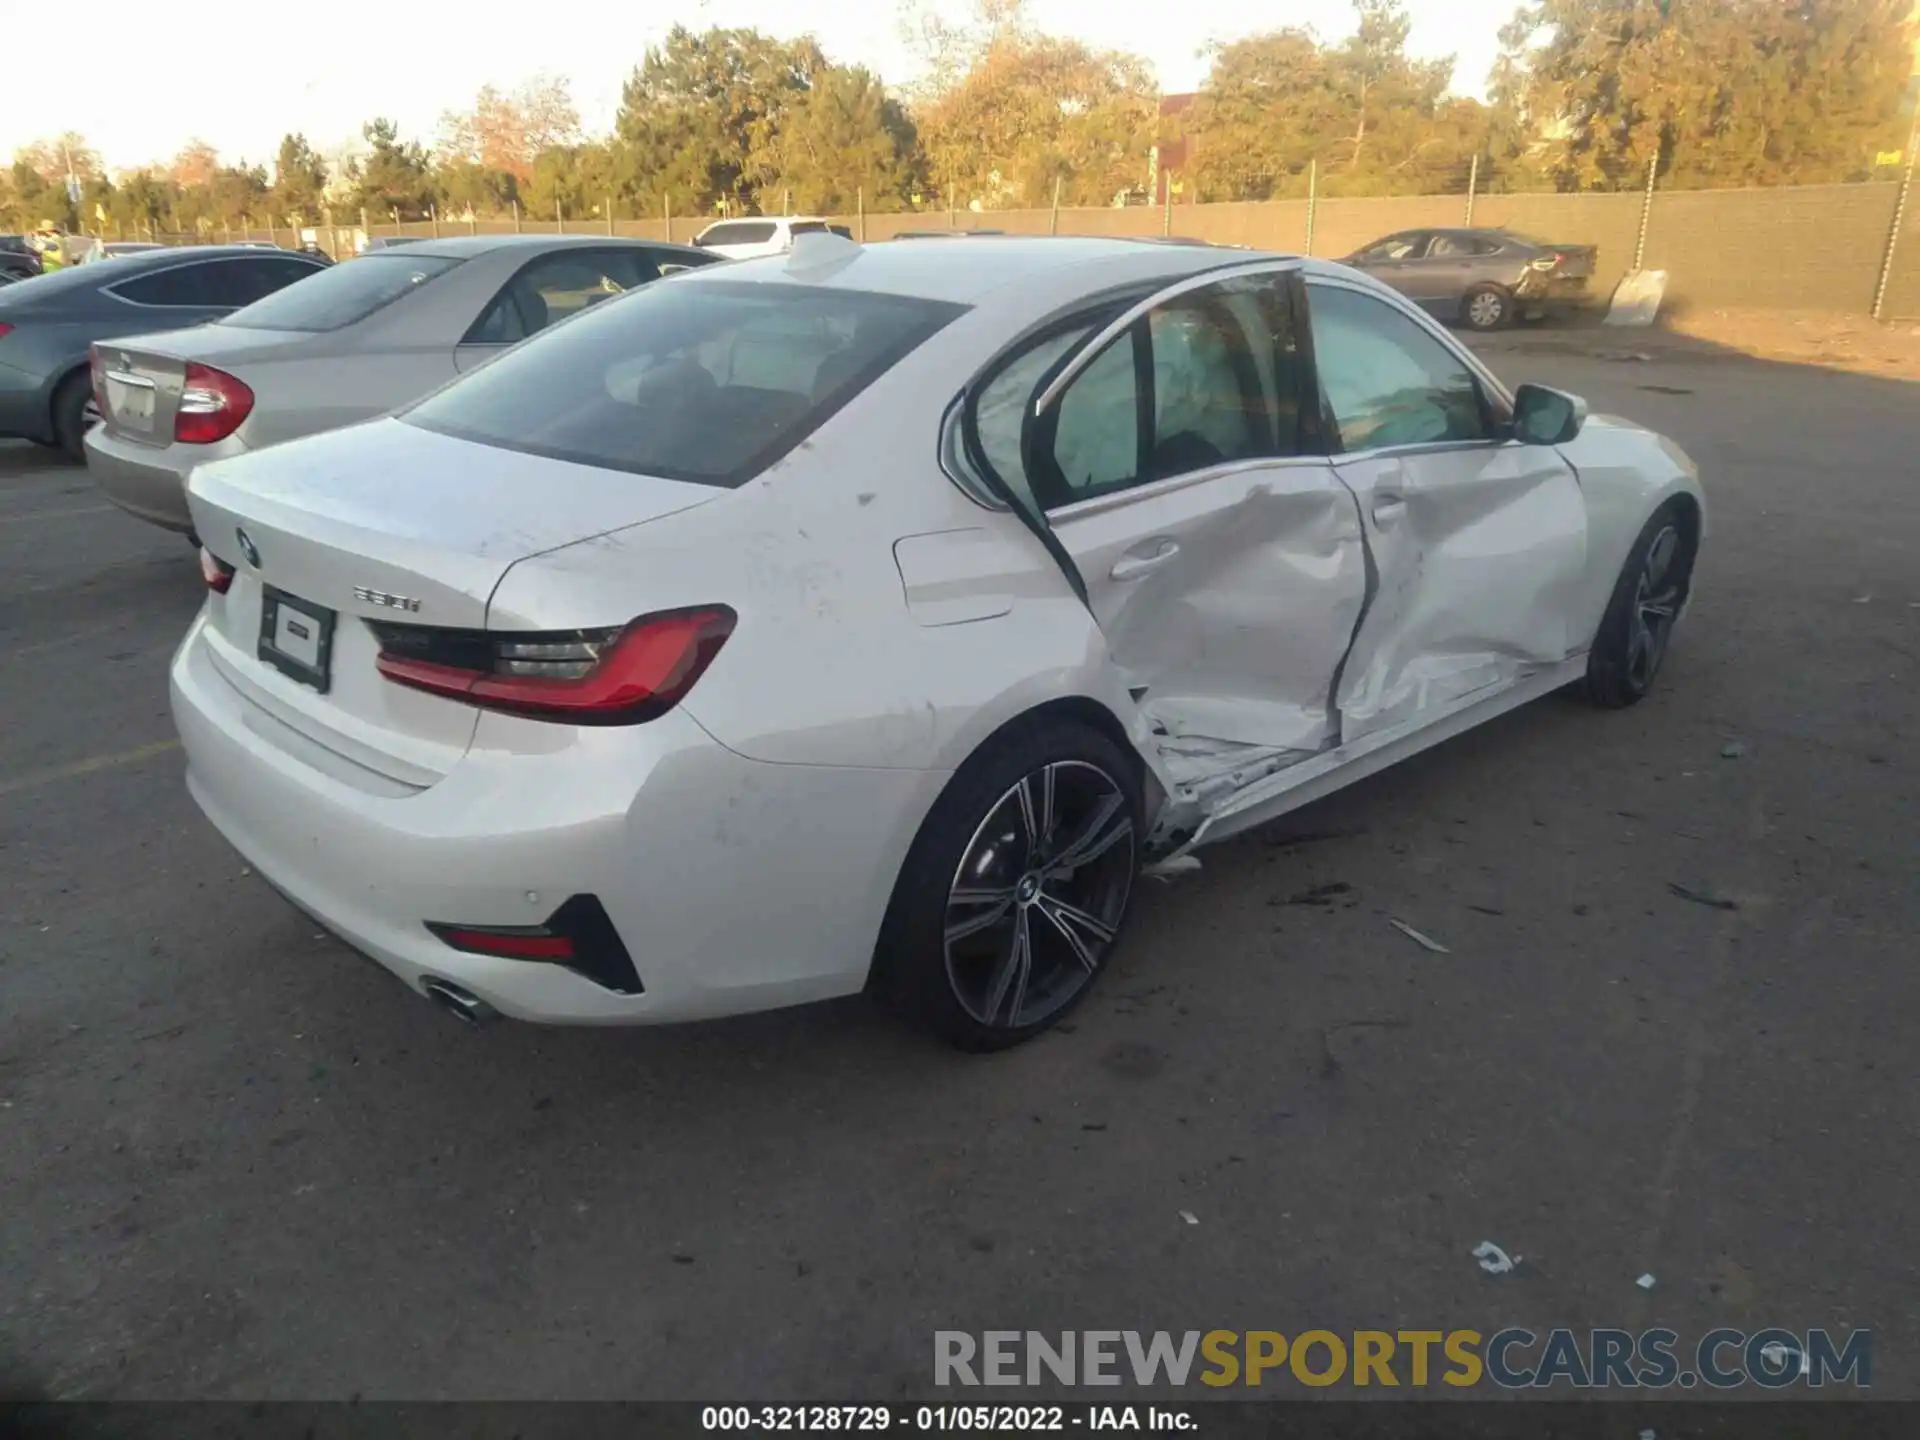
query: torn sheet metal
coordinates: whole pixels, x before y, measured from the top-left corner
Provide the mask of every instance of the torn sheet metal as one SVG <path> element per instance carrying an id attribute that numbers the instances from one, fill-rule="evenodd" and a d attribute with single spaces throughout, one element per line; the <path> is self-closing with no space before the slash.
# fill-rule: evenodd
<path id="1" fill-rule="evenodd" d="M 1338 466 L 1358 498 L 1378 579 L 1342 675 L 1339 702 L 1343 742 L 1407 722 L 1490 687 L 1509 684 L 1538 666 L 1556 664 L 1587 642 L 1574 628 L 1586 571 L 1587 510 L 1575 473 L 1551 446 L 1500 446 L 1424 452 L 1413 466 L 1395 456 L 1364 457 Z"/>
<path id="2" fill-rule="evenodd" d="M 1331 687 L 1365 597 L 1366 565 L 1355 501 L 1325 461 L 1279 461 L 1202 474 L 1190 483 L 1085 502 L 1053 517 L 1055 532 L 1078 566 L 1111 654 L 1129 685 L 1143 691 L 1141 707 L 1173 741 L 1196 737 L 1312 754 L 1332 741 Z M 1238 495 L 1223 504 L 1223 489 Z"/>

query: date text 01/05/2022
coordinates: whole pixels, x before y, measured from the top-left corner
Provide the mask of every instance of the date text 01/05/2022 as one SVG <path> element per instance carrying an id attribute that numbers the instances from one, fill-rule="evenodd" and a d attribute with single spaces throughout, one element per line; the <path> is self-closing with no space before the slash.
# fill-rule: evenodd
<path id="1" fill-rule="evenodd" d="M 706 1431 L 877 1432 L 887 1431 L 992 1433 L 1139 1430 L 1170 1434 L 1197 1428 L 1189 1411 L 1145 1405 L 918 1405 L 816 1405 L 706 1406 L 701 1411 L 701 1428 Z"/>

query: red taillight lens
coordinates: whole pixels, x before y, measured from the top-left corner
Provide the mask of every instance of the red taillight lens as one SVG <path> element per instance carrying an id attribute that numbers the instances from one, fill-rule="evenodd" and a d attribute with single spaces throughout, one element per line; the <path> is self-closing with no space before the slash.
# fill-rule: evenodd
<path id="1" fill-rule="evenodd" d="M 201 571 L 207 587 L 216 594 L 227 594 L 236 570 L 203 548 L 199 552 Z"/>
<path id="2" fill-rule="evenodd" d="M 227 438 L 244 422 L 254 405 L 253 391 L 237 378 L 211 367 L 189 362 L 185 368 L 183 390 L 176 413 L 174 439 L 179 444 L 210 444 Z"/>
<path id="3" fill-rule="evenodd" d="M 396 683 L 495 710 L 562 723 L 608 725 L 644 723 L 671 710 L 685 697 L 732 633 L 737 616 L 728 606 L 710 606 L 650 614 L 614 630 L 550 633 L 480 633 L 375 624 L 382 647 L 376 663 L 381 674 Z"/>
<path id="4" fill-rule="evenodd" d="M 0 338 L 3 338 L 12 332 L 15 327 L 7 322 L 0 322 Z"/>
<path id="5" fill-rule="evenodd" d="M 446 944 L 457 950 L 514 959 L 563 961 L 575 958 L 574 944 L 569 936 L 551 934 L 544 929 L 482 928 L 431 925 L 427 927 Z"/>

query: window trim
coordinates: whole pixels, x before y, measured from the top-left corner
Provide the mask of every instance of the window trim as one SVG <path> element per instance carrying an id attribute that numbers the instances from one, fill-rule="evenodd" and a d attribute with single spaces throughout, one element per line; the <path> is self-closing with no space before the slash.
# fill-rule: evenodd
<path id="1" fill-rule="evenodd" d="M 1083 513 L 1081 507 L 1149 494 L 1254 464 L 1324 463 L 1329 455 L 1326 419 L 1311 401 L 1319 392 L 1305 288 L 1310 263 L 1303 257 L 1261 257 L 1227 262 L 1185 275 L 1171 283 L 1149 280 L 1123 283 L 1101 294 L 1083 297 L 1019 333 L 976 372 L 944 411 L 936 445 L 938 465 L 951 483 L 981 509 L 1027 515 L 1010 485 L 986 459 L 977 437 L 977 406 L 980 395 L 1010 365 L 1035 346 L 1064 330 L 1091 325 L 1086 338 L 1063 354 L 1037 384 L 1035 400 L 1023 416 L 1022 448 L 1035 418 L 1125 327 L 1172 298 L 1240 276 L 1286 276 L 1301 389 L 1297 411 L 1297 455 L 1226 461 L 1205 469 L 1146 481 L 1133 486 L 1047 508 L 1034 493 L 1037 517 Z M 949 460 L 955 440 L 971 474 L 959 474 Z M 1151 429 L 1152 406 L 1140 407 L 1141 424 Z"/>
<path id="2" fill-rule="evenodd" d="M 101 293 L 108 294 L 121 303 L 137 308 L 155 310 L 224 310 L 229 312 L 244 308 L 244 305 L 183 304 L 164 304 L 136 300 L 122 293 L 119 286 L 195 266 L 210 266 L 243 261 L 254 257 L 224 255 L 187 257 L 174 264 L 157 267 L 101 287 Z M 287 258 L 306 265 L 312 274 L 329 267 L 306 260 L 290 251 Z"/>
<path id="3" fill-rule="evenodd" d="M 1315 389 L 1323 415 L 1324 442 L 1327 455 L 1337 461 L 1392 455 L 1431 453 L 1495 447 L 1511 442 L 1512 395 L 1489 369 L 1430 316 L 1387 287 L 1349 281 L 1345 276 L 1313 274 L 1305 276 L 1306 304 L 1311 307 L 1313 287 L 1322 286 L 1350 291 L 1387 306 L 1424 331 L 1465 366 L 1476 385 L 1491 434 L 1478 440 L 1447 440 L 1376 446 L 1350 451 L 1341 446 L 1338 425 L 1330 412 L 1316 356 L 1311 361 Z M 1311 330 L 1311 308 L 1304 313 Z"/>

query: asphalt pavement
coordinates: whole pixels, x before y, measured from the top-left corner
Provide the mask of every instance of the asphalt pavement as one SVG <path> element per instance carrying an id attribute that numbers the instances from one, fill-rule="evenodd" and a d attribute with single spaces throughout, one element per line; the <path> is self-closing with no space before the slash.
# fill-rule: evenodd
<path id="1" fill-rule="evenodd" d="M 930 1391 L 935 1329 L 1425 1329 L 1578 1326 L 1872 1328 L 1875 1394 L 1920 1396 L 1920 1263 L 1910 1242 L 1919 1163 L 1915 722 L 1920 709 L 1920 387 L 1712 354 L 1615 361 L 1494 347 L 1503 374 L 1561 385 L 1676 436 L 1704 468 L 1712 510 L 1695 605 L 1653 699 L 1622 714 L 1548 700 L 1205 856 L 1200 873 L 1148 884 L 1131 938 L 1098 992 L 1063 1032 L 996 1058 L 954 1055 L 852 1002 L 693 1027 L 623 1031 L 464 1029 L 289 911 L 224 845 L 187 799 L 166 706 L 164 667 L 202 592 L 187 544 L 110 511 L 79 470 L 0 445 L 0 1372 L 61 1397 L 900 1398 Z M 1483 1239 L 1523 1258 L 1513 1274 L 1486 1275 L 1469 1253 Z M 1447 947 L 1433 954 L 1389 924 L 1397 918 Z"/>

